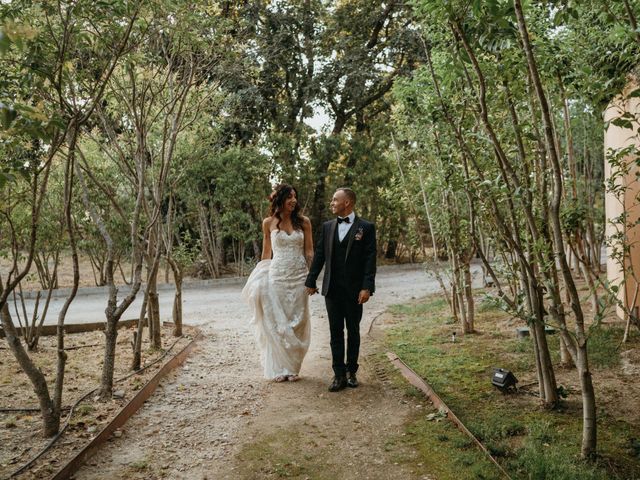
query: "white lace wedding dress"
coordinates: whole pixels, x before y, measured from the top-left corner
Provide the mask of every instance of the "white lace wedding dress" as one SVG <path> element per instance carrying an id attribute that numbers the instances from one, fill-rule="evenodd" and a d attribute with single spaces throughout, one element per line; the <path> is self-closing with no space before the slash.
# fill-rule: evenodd
<path id="1" fill-rule="evenodd" d="M 272 379 L 281 375 L 297 375 L 309 346 L 310 336 L 310 328 L 308 298 L 304 286 L 307 270 L 304 254 L 304 233 L 295 229 L 291 235 L 281 230 L 275 230 L 271 232 L 273 259 L 260 261 L 249 277 L 241 294 L 249 304 L 252 315 L 250 323 L 254 331 L 261 354 L 265 378 Z"/>

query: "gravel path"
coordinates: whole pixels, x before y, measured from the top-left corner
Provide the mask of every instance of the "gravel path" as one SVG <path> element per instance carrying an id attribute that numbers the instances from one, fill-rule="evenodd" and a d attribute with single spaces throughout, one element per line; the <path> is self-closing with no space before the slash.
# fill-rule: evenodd
<path id="1" fill-rule="evenodd" d="M 268 453 L 267 440 L 274 437 L 283 446 L 283 436 L 298 440 L 284 448 L 292 451 L 288 466 L 309 456 L 322 455 L 328 467 L 327 476 L 312 473 L 298 478 L 414 478 L 400 466 L 389 460 L 382 437 L 401 434 L 403 420 L 412 408 L 422 406 L 409 404 L 375 378 L 375 367 L 367 357 L 370 347 L 366 333 L 372 320 L 390 305 L 405 302 L 437 290 L 437 284 L 417 266 L 393 266 L 379 268 L 376 293 L 366 306 L 361 328 L 363 345 L 360 388 L 332 394 L 326 391 L 331 378 L 329 338 L 323 299 L 318 295 L 312 296 L 312 342 L 301 372 L 302 380 L 296 383 L 276 384 L 264 380 L 252 335 L 247 326 L 248 309 L 240 300 L 241 285 L 226 287 L 218 299 L 214 289 L 207 293 L 210 309 L 188 319 L 188 323 L 201 325 L 203 337 L 185 364 L 166 379 L 147 403 L 124 427 L 121 436 L 112 439 L 75 475 L 77 479 L 131 478 L 210 479 L 230 478 L 278 478 L 273 458 L 286 452 Z M 260 457 L 251 449 L 256 443 L 265 448 L 264 468 L 248 461 Z"/>

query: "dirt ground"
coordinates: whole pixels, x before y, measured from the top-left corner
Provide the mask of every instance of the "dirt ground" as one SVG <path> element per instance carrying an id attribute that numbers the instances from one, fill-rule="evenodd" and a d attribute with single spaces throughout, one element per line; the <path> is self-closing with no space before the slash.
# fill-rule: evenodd
<path id="1" fill-rule="evenodd" d="M 621 366 L 607 367 L 595 365 L 590 353 L 590 370 L 595 391 L 599 417 L 624 420 L 633 425 L 640 425 L 640 411 L 637 407 L 637 401 L 640 396 L 640 384 L 637 380 L 640 370 L 640 350 L 637 346 L 637 341 L 632 340 L 627 344 L 621 343 L 621 333 L 625 326 L 624 322 L 618 318 L 614 309 L 610 309 L 601 324 L 606 328 L 618 327 L 620 333 L 620 337 L 610 339 L 610 343 L 620 350 Z M 571 394 L 570 400 L 566 402 L 570 407 L 579 411 L 582 407 L 580 379 L 574 366 L 567 368 L 557 364 L 554 372 L 557 384 Z M 505 335 L 511 334 L 521 323 L 518 319 L 512 318 L 505 314 L 504 319 L 497 322 L 494 329 Z M 531 385 L 531 390 L 535 390 L 537 381 L 534 370 L 520 375 L 520 385 Z M 583 308 L 587 319 L 592 318 L 593 314 L 588 302 L 584 302 Z M 570 317 L 568 323 L 571 332 L 575 327 Z M 637 330 L 632 326 L 631 337 L 637 337 Z M 586 290 L 582 283 L 577 283 L 581 290 Z"/>
<path id="2" fill-rule="evenodd" d="M 238 285 L 238 302 L 221 304 L 212 296 L 208 318 L 195 318 L 201 325 L 202 337 L 184 365 L 168 376 L 141 410 L 87 462 L 74 479 L 258 479 L 281 478 L 318 479 L 435 479 L 416 459 L 416 452 L 405 439 L 407 422 L 434 410 L 423 398 L 406 395 L 405 390 L 389 379 L 390 367 L 381 346 L 368 333 L 372 321 L 374 337 L 384 325 L 397 323 L 385 311 L 392 304 L 409 302 L 437 290 L 437 285 L 417 267 L 398 266 L 380 269 L 378 291 L 367 306 L 361 327 L 362 340 L 360 387 L 336 393 L 327 392 L 327 386 L 331 378 L 328 326 L 322 298 L 317 295 L 311 298 L 312 321 L 312 342 L 301 373 L 302 379 L 295 383 L 276 384 L 264 380 L 255 344 L 247 323 L 248 310 L 240 301 Z M 9 414 L 2 417 L 0 432 L 9 442 L 0 442 L 0 478 L 13 471 L 36 451 L 42 442 L 37 436 L 18 436 L 26 424 L 39 428 L 37 413 Z M 125 400 L 115 400 L 107 408 L 95 403 L 85 406 L 86 414 L 75 422 L 74 429 L 85 442 Z M 29 406 L 28 397 L 16 392 L 6 379 L 16 373 L 5 359 L 8 352 L 0 348 L 0 396 L 4 406 Z M 78 444 L 62 441 L 60 454 L 46 459 L 22 478 L 44 478 L 63 464 L 61 458 Z M 610 389 L 619 381 L 628 382 L 638 374 L 637 351 L 623 356 L 623 378 L 609 378 L 602 383 L 603 372 L 597 372 L 600 383 Z M 573 372 L 559 372 L 563 385 L 577 391 Z M 102 333 L 95 333 L 83 338 L 73 336 L 78 343 L 97 344 L 102 340 Z M 130 335 L 122 334 L 120 340 L 123 358 L 129 349 Z M 144 383 L 141 379 L 123 388 L 128 395 Z M 96 357 L 92 381 L 97 384 L 100 358 Z M 506 331 L 513 332 L 513 320 L 506 320 L 499 326 Z M 83 387 L 69 383 L 69 399 Z M 613 399 L 618 407 L 635 405 L 635 399 L 625 402 Z M 30 390 L 25 379 L 19 388 Z M 607 392 L 600 391 L 601 406 Z M 632 416 L 637 415 L 637 409 L 626 412 Z"/>
<path id="3" fill-rule="evenodd" d="M 327 322 L 323 299 L 318 294 L 311 299 L 312 323 L 312 343 L 301 372 L 302 380 L 296 383 L 276 384 L 264 380 L 253 337 L 248 327 L 248 309 L 240 300 L 240 285 L 236 303 L 220 303 L 214 288 L 207 297 L 212 308 L 197 319 L 203 335 L 184 365 L 168 376 L 145 405 L 76 475 L 77 479 L 130 478 L 241 479 L 290 477 L 297 478 L 427 479 L 431 477 L 411 461 L 414 452 L 401 441 L 407 419 L 426 410 L 422 400 L 407 397 L 385 379 L 390 367 L 367 332 L 372 321 L 392 304 L 407 302 L 438 289 L 436 283 L 424 274 L 420 266 L 381 267 L 378 276 L 378 290 L 366 307 L 361 329 L 362 341 L 360 387 L 336 393 L 326 391 L 332 376 Z M 29 438 L 13 436 L 4 445 L 11 449 L 3 453 L 0 477 L 14 471 L 37 451 L 43 442 L 36 434 Z M 93 401 L 73 424 L 85 442 L 125 403 L 123 398 L 105 406 Z M 63 449 L 19 478 L 45 478 L 64 464 L 65 456 L 78 445 L 63 439 L 59 448 Z M 37 412 L 8 415 L 1 430 L 15 436 L 27 423 L 39 428 Z M 71 398 L 86 386 L 98 384 L 101 349 L 96 348 L 91 362 L 83 362 L 93 374 L 81 387 L 68 383 Z M 124 333 L 119 338 L 123 373 L 127 371 L 130 336 Z M 0 396 L 8 406 L 21 406 L 26 397 L 12 396 L 9 381 Z M 10 371 L 1 373 L 0 379 L 18 378 L 27 393 L 30 389 L 29 382 L 17 375 L 17 365 Z M 94 333 L 76 341 L 87 345 L 101 345 L 102 333 Z M 127 395 L 145 383 L 140 378 L 136 384 L 123 387 Z M 4 361 L 11 353 L 2 349 L 0 358 Z M 70 372 L 79 367 L 70 362 Z"/>
<path id="4" fill-rule="evenodd" d="M 7 478 L 37 454 L 49 441 L 42 436 L 41 417 L 37 409 L 38 403 L 29 380 L 22 372 L 6 346 L 0 344 L 0 435 L 3 440 L 0 444 L 0 478 Z M 162 366 L 164 360 L 131 377 L 114 383 L 114 398 L 109 402 L 103 403 L 98 401 L 95 393 L 91 394 L 77 406 L 64 434 L 47 453 L 30 468 L 16 478 L 48 478 L 59 469 L 96 434 L 103 428 L 106 424 Z M 68 356 L 63 396 L 63 425 L 68 415 L 69 407 L 100 383 L 104 336 L 102 332 L 95 331 L 86 333 L 66 335 L 65 342 Z M 51 391 L 56 363 L 56 337 L 41 337 L 39 351 L 32 354 L 32 358 L 45 374 Z M 130 342 L 133 331 L 124 329 L 119 332 L 116 356 L 115 380 L 120 379 L 130 374 L 129 366 L 132 358 Z M 178 352 L 188 343 L 195 333 L 195 329 L 186 328 L 184 338 L 176 339 L 171 336 L 172 327 L 164 327 L 162 334 L 164 348 L 172 347 L 165 359 Z M 163 351 L 148 351 L 149 344 L 146 338 L 143 344 L 143 358 L 146 366 L 163 355 Z"/>
<path id="5" fill-rule="evenodd" d="M 223 322 L 207 324 L 202 327 L 203 337 L 183 367 L 166 379 L 144 407 L 125 425 L 120 438 L 113 438 L 75 475 L 76 479 L 151 479 L 156 478 L 185 479 L 333 478 L 348 479 L 426 479 L 431 477 L 410 467 L 413 453 L 399 440 L 403 434 L 403 425 L 410 416 L 426 409 L 421 400 L 408 399 L 385 379 L 385 368 L 373 340 L 366 335 L 371 321 L 391 304 L 410 300 L 435 288 L 419 267 L 411 269 L 400 268 L 381 275 L 379 289 L 365 309 L 361 330 L 363 346 L 359 388 L 333 393 L 326 391 L 331 378 L 328 326 L 322 300 L 318 295 L 312 298 L 312 343 L 301 372 L 302 379 L 295 383 L 276 384 L 264 380 L 253 338 L 247 326 L 246 308 L 238 303 L 235 315 Z"/>

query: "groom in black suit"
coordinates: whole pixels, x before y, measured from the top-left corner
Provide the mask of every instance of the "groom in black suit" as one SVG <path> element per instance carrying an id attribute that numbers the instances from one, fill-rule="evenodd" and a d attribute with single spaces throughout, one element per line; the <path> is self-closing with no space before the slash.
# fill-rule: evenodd
<path id="1" fill-rule="evenodd" d="M 305 283 L 306 291 L 310 296 L 317 293 L 316 281 L 324 265 L 322 288 L 329 320 L 333 369 L 335 376 L 329 388 L 333 392 L 341 390 L 348 386 L 354 388 L 358 386 L 357 376 L 360 339 L 359 326 L 363 311 L 363 305 L 375 291 L 376 257 L 375 228 L 373 224 L 356 216 L 353 211 L 356 201 L 356 194 L 350 188 L 339 188 L 332 197 L 331 210 L 338 217 L 324 223 L 311 266 Z M 344 331 L 345 323 L 347 332 L 346 364 Z"/>

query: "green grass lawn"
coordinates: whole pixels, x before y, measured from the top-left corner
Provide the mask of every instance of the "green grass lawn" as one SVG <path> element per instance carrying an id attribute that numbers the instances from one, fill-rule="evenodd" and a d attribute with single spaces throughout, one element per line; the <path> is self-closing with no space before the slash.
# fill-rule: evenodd
<path id="1" fill-rule="evenodd" d="M 595 462 L 585 463 L 579 459 L 582 426 L 580 393 L 576 371 L 556 369 L 558 384 L 568 395 L 559 408 L 551 411 L 542 408 L 536 394 L 537 387 L 531 339 L 516 339 L 515 328 L 505 314 L 486 305 L 478 308 L 476 323 L 479 334 L 463 336 L 459 334 L 455 344 L 451 340 L 451 334 L 455 329 L 446 302 L 440 297 L 433 296 L 413 305 L 393 306 L 390 311 L 395 317 L 394 324 L 385 330 L 384 344 L 428 382 L 469 429 L 488 449 L 513 478 L 566 480 L 627 479 L 640 479 L 640 428 L 607 404 L 615 406 L 615 400 L 631 394 L 597 381 L 617 374 L 620 363 L 620 328 L 602 327 L 593 331 L 590 341 L 590 359 L 597 391 L 598 411 L 598 457 Z M 500 472 L 467 437 L 458 432 L 450 422 L 436 418 L 430 420 L 424 415 L 415 418 L 407 427 L 407 440 L 419 451 L 421 463 L 440 480 L 483 479 L 501 478 Z M 512 370 L 520 381 L 521 393 L 504 396 L 490 384 L 494 366 Z M 548 340 L 556 363 L 559 349 L 557 335 L 549 335 Z M 410 386 L 406 386 L 408 393 L 418 395 L 423 394 Z M 396 377 L 396 381 L 402 384 L 403 379 Z"/>

